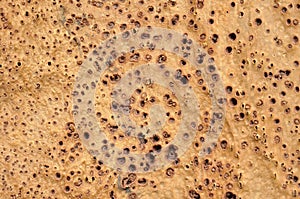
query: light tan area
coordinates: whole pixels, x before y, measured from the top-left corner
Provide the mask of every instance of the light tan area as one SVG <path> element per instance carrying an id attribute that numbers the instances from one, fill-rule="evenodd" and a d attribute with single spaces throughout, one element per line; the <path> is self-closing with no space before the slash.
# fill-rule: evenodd
<path id="1" fill-rule="evenodd" d="M 299 71 L 300 4 L 296 1 L 269 1 L 265 0 L 215 1 L 199 0 L 185 1 L 135 1 L 121 0 L 117 1 L 67 0 L 39 1 L 26 0 L 22 1 L 0 1 L 0 176 L 0 198 L 92 198 L 144 199 L 161 198 L 165 199 L 198 198 L 256 198 L 300 198 L 300 145 L 299 126 L 300 122 Z M 200 102 L 203 127 L 196 137 L 192 147 L 177 161 L 160 171 L 141 174 L 129 174 L 119 173 L 100 163 L 90 155 L 83 145 L 75 128 L 72 112 L 72 92 L 76 74 L 89 53 L 102 41 L 125 30 L 147 25 L 168 28 L 187 34 L 196 41 L 214 58 L 226 90 L 228 102 L 224 127 L 216 147 L 210 155 L 198 159 L 197 155 L 209 123 L 210 116 L 208 95 L 200 89 L 195 89 Z M 96 98 L 105 96 L 105 100 L 96 104 L 97 111 L 102 112 L 98 123 L 106 130 L 106 134 L 110 135 L 107 123 L 114 121 L 110 119 L 109 97 L 112 87 L 99 83 Z M 175 124 L 167 124 L 164 130 L 170 132 L 170 141 L 176 132 L 176 126 L 180 121 L 178 114 L 179 106 L 166 108 L 175 119 Z M 169 91 L 155 86 L 144 91 L 147 95 L 156 97 L 163 105 L 164 95 Z M 141 59 L 135 63 L 126 62 L 119 66 L 122 74 L 131 68 L 146 62 L 147 51 L 141 53 Z M 180 59 L 173 55 L 166 53 L 168 64 L 175 69 L 181 68 Z M 116 139 L 116 145 L 131 147 L 138 143 L 133 139 L 126 138 L 122 140 Z M 192 76 L 191 85 L 195 87 L 199 78 L 195 78 L 193 68 L 187 64 L 183 71 Z M 146 146 L 136 146 L 136 153 L 150 149 L 153 144 L 151 140 Z M 154 62 L 162 52 L 150 52 Z M 141 112 L 148 112 L 147 108 L 140 108 L 137 103 L 132 105 Z M 100 122 L 102 117 L 110 120 L 105 124 Z M 136 118 L 137 123 L 149 120 Z M 136 95 L 137 101 L 141 97 Z M 107 75 L 113 74 L 110 70 Z"/>
<path id="2" fill-rule="evenodd" d="M 202 119 L 201 124 L 198 125 L 198 138 L 204 135 L 205 130 L 209 125 L 209 118 L 211 103 L 208 94 L 208 88 L 201 74 L 198 74 L 196 68 L 191 66 L 189 62 L 184 61 L 170 53 L 158 51 L 151 51 L 149 55 L 146 50 L 140 50 L 138 54 L 139 58 L 138 60 L 129 59 L 137 53 L 130 53 L 121 60 L 123 61 L 116 61 L 115 66 L 117 67 L 112 67 L 105 72 L 98 86 L 95 98 L 96 115 L 102 115 L 99 117 L 99 125 L 104 129 L 106 129 L 106 136 L 115 141 L 115 144 L 121 148 L 128 148 L 135 152 L 145 152 L 150 150 L 155 145 L 160 145 L 163 147 L 167 144 L 174 138 L 174 134 L 177 132 L 182 118 L 180 104 L 175 94 L 166 88 L 165 88 L 154 82 L 144 87 L 138 87 L 132 95 L 131 100 L 131 108 L 130 117 L 136 124 L 145 126 L 150 124 L 152 116 L 151 117 L 150 108 L 154 105 L 160 104 L 165 111 L 163 128 L 153 136 L 149 137 L 152 142 L 141 144 L 137 138 L 126 136 L 124 132 L 122 132 L 121 128 L 115 129 L 116 123 L 113 118 L 111 107 L 111 99 L 110 95 L 114 88 L 118 86 L 119 79 L 126 75 L 126 71 L 134 72 L 134 70 L 137 66 L 149 63 L 157 63 L 160 57 L 164 56 L 166 60 L 160 63 L 175 70 L 180 70 L 182 74 L 189 78 L 189 85 L 195 88 L 195 92 L 198 100 L 201 105 L 201 112 L 200 114 Z M 156 136 L 159 137 L 159 141 L 155 141 Z"/>

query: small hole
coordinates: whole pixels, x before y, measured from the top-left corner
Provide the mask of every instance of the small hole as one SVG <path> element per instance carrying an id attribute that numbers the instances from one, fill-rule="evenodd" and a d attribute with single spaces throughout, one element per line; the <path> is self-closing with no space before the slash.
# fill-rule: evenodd
<path id="1" fill-rule="evenodd" d="M 231 98 L 230 101 L 232 105 L 236 106 L 237 104 L 237 100 L 235 98 Z"/>
<path id="2" fill-rule="evenodd" d="M 234 33 L 230 33 L 229 36 L 230 39 L 234 41 L 236 38 L 236 34 Z"/>
<path id="3" fill-rule="evenodd" d="M 262 20 L 260 18 L 256 18 L 255 21 L 257 26 L 260 26 L 262 24 Z"/>

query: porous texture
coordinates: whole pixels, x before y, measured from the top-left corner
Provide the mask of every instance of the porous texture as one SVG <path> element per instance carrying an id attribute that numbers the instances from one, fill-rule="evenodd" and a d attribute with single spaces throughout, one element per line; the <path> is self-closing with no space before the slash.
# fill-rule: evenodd
<path id="1" fill-rule="evenodd" d="M 0 1 L 0 19 L 0 123 L 1 143 L 0 148 L 1 198 L 190 198 L 300 198 L 299 184 L 300 146 L 299 126 L 300 122 L 299 71 L 299 36 L 300 4 L 296 1 L 188 1 L 78 1 L 25 1 Z M 166 147 L 176 136 L 182 117 L 179 113 L 183 105 L 170 89 L 164 88 L 158 84 L 146 86 L 131 95 L 134 99 L 129 117 L 140 126 L 151 123 L 151 109 L 153 98 L 163 107 L 166 114 L 164 128 L 145 143 L 140 144 L 140 140 L 126 136 L 120 127 L 116 130 L 111 107 L 112 99 L 111 93 L 117 79 L 125 76 L 126 72 L 144 64 L 161 62 L 175 71 L 180 68 L 184 83 L 188 79 L 200 104 L 200 116 L 196 135 L 191 145 L 184 154 L 162 169 L 153 172 L 141 173 L 121 172 L 104 164 L 87 149 L 83 134 L 77 129 L 73 114 L 74 97 L 72 94 L 77 75 L 87 59 L 101 42 L 132 29 L 146 26 L 159 27 L 174 30 L 191 38 L 213 59 L 225 89 L 227 101 L 224 126 L 214 149 L 208 154 L 199 156 L 213 117 L 211 109 L 212 102 L 208 91 L 210 82 L 205 81 L 197 72 L 194 65 L 178 56 L 160 49 L 155 50 L 143 49 L 130 53 L 126 53 L 123 58 L 118 57 L 114 63 L 118 72 L 111 70 L 103 71 L 96 86 L 94 115 L 109 141 L 122 149 L 126 147 L 137 154 Z"/>

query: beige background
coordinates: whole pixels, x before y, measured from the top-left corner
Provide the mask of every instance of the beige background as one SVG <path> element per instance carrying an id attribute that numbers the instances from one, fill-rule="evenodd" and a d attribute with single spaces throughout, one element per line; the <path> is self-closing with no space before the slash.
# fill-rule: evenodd
<path id="1" fill-rule="evenodd" d="M 0 5 L 0 149 L 0 198 L 167 198 L 197 198 L 197 194 L 204 198 L 300 198 L 299 170 L 300 162 L 299 109 L 300 103 L 299 90 L 300 74 L 299 70 L 300 4 L 295 1 L 242 0 L 238 1 L 203 1 L 199 0 L 183 1 L 91 1 L 69 0 L 35 1 L 31 0 L 9 1 L 1 0 Z M 146 174 L 120 174 L 96 162 L 83 147 L 74 127 L 72 112 L 72 89 L 76 73 L 90 51 L 103 40 L 124 30 L 147 25 L 158 26 L 177 30 L 188 35 L 200 43 L 215 60 L 225 85 L 233 89 L 227 89 L 228 104 L 226 115 L 225 127 L 219 139 L 218 145 L 212 154 L 198 160 L 196 142 L 200 144 L 200 138 L 195 139 L 194 145 L 178 164 L 157 172 Z M 164 92 L 153 89 L 148 91 L 159 98 Z M 178 63 L 177 58 L 171 56 L 169 62 Z M 131 146 L 134 140 L 119 143 Z M 238 100 L 236 106 L 230 103 L 231 98 Z M 230 32 L 237 36 L 234 40 L 229 37 Z M 207 94 L 201 93 L 203 100 L 207 98 Z M 123 68 L 132 67 L 129 62 Z M 159 53 L 153 55 L 153 60 Z M 110 114 L 108 109 L 105 114 Z"/>

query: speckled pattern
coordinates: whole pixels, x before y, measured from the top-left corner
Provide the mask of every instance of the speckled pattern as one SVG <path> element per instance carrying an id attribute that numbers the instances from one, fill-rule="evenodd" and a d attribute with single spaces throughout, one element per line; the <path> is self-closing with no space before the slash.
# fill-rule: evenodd
<path id="1" fill-rule="evenodd" d="M 262 0 L 214 1 L 200 0 L 186 1 L 122 0 L 114 1 L 74 0 L 48 1 L 18 0 L 1 0 L 0 5 L 0 126 L 1 141 L 0 148 L 1 198 L 80 198 L 151 199 L 214 198 L 221 199 L 300 198 L 300 151 L 299 121 L 300 117 L 299 76 L 299 35 L 300 5 L 298 1 L 272 1 Z M 88 135 L 79 130 L 74 113 L 74 90 L 78 76 L 95 50 L 104 42 L 134 29 L 141 30 L 149 26 L 169 30 L 192 39 L 213 61 L 215 68 L 210 68 L 206 61 L 199 73 L 196 63 L 165 49 L 140 49 L 119 54 L 106 70 L 100 72 L 94 85 L 93 112 L 87 115 L 95 118 L 102 133 L 115 148 L 135 155 L 160 152 L 167 148 L 180 134 L 180 126 L 184 120 L 182 99 L 168 87 L 152 78 L 141 82 L 130 95 L 130 111 L 125 116 L 111 108 L 123 101 L 112 94 L 120 88 L 131 89 L 123 85 L 137 74 L 144 76 L 147 70 L 164 65 L 163 69 L 180 76 L 179 84 L 188 82 L 199 105 L 197 124 L 191 126 L 196 128 L 195 136 L 182 154 L 161 168 L 150 172 L 121 171 L 89 151 L 85 136 L 93 140 L 94 133 Z M 218 72 L 227 101 L 223 128 L 209 153 L 198 154 L 209 141 L 207 134 L 214 116 L 212 108 L 214 101 L 210 94 L 211 83 L 205 74 L 214 69 Z M 130 136 L 122 126 L 130 121 L 140 126 L 152 126 L 156 131 L 144 136 Z M 124 43 L 116 43 L 120 51 Z M 182 93 L 188 90 L 178 89 Z"/>
<path id="2" fill-rule="evenodd" d="M 217 72 L 214 63 L 213 58 L 207 56 L 203 49 L 187 36 L 168 29 L 157 28 L 149 26 L 145 28 L 134 29 L 123 33 L 105 41 L 100 46 L 95 49 L 83 64 L 76 78 L 73 94 L 74 98 L 73 108 L 73 112 L 75 119 L 77 132 L 81 135 L 82 141 L 93 156 L 99 161 L 121 172 L 146 172 L 155 171 L 172 162 L 180 158 L 180 157 L 193 142 L 199 125 L 200 111 L 200 106 L 192 87 L 188 82 L 192 75 L 184 76 L 181 71 L 170 70 L 163 62 L 168 58 L 164 55 L 160 56 L 156 64 L 148 64 L 134 68 L 134 72 L 128 72 L 122 78 L 117 69 L 113 69 L 113 62 L 128 52 L 134 53 L 134 52 L 144 48 L 152 51 L 156 49 L 173 53 L 175 55 L 179 56 L 197 66 L 194 76 L 203 75 L 204 81 L 208 84 L 209 95 L 212 101 L 210 126 L 202 144 L 202 148 L 199 153 L 201 157 L 211 153 L 211 151 L 216 145 L 218 137 L 222 130 L 224 121 L 225 109 L 225 89 Z M 109 68 L 115 72 L 111 77 L 120 77 L 113 82 L 118 82 L 111 93 L 112 103 L 106 105 L 111 107 L 111 109 L 114 113 L 112 117 L 116 120 L 116 128 L 119 126 L 126 136 L 136 137 L 142 144 L 148 142 L 149 135 L 162 134 L 160 130 L 166 114 L 154 100 L 150 110 L 151 114 L 151 123 L 146 125 L 136 125 L 129 116 L 130 112 L 134 112 L 131 108 L 132 94 L 137 89 L 154 84 L 158 84 L 170 90 L 177 98 L 181 106 L 180 112 L 181 118 L 178 131 L 171 133 L 176 134 L 173 140 L 163 148 L 159 145 L 153 146 L 153 149 L 143 154 L 131 154 L 129 150 L 122 149 L 115 147 L 115 142 L 109 142 L 103 130 L 99 126 L 95 110 L 95 104 L 94 100 L 96 85 L 101 74 Z M 135 60 L 139 59 L 139 54 L 136 53 L 130 58 Z M 142 107 L 149 100 L 144 100 L 140 106 Z M 200 89 L 196 84 L 195 89 Z"/>

